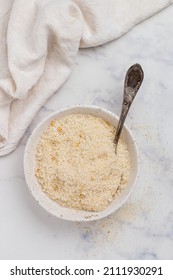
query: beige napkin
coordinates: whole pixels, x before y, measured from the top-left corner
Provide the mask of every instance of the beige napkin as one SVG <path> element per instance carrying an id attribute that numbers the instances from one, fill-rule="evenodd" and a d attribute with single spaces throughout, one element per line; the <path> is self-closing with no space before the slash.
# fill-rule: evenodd
<path id="1" fill-rule="evenodd" d="M 27 1 L 21 0 L 0 0 L 0 155 L 4 155 L 14 150 L 36 113 L 46 101 L 67 79 L 71 71 L 80 47 L 82 48 L 101 45 L 120 36 L 138 23 L 169 5 L 173 2 L 168 0 L 87 0 L 31 0 Z"/>

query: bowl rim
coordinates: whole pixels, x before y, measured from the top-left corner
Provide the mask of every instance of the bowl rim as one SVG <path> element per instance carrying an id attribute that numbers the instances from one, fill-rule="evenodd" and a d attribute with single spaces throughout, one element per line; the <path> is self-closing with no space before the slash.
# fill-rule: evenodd
<path id="1" fill-rule="evenodd" d="M 24 169 L 25 180 L 28 188 L 34 198 L 40 206 L 50 214 L 58 218 L 65 220 L 71 221 L 86 222 L 101 219 L 106 217 L 110 215 L 122 207 L 129 198 L 134 190 L 135 187 L 139 176 L 140 159 L 139 152 L 136 142 L 133 135 L 131 131 L 127 126 L 128 125 L 124 124 L 124 129 L 131 139 L 135 153 L 134 153 L 136 157 L 136 168 L 135 175 L 132 186 L 131 187 L 126 197 L 115 210 L 110 212 L 111 213 L 104 214 L 105 210 L 97 212 L 89 212 L 81 210 L 77 210 L 68 208 L 69 211 L 75 211 L 76 213 L 83 212 L 88 213 L 88 215 L 85 215 L 82 219 L 80 218 L 69 218 L 65 216 L 61 215 L 56 215 L 58 214 L 53 212 L 41 201 L 39 201 L 35 194 L 31 185 L 31 182 L 27 173 L 28 155 L 33 138 L 37 136 L 37 132 L 39 135 L 39 129 L 50 120 L 55 117 L 64 113 L 75 110 L 87 109 L 96 111 L 100 111 L 107 115 L 112 117 L 114 120 L 118 121 L 119 117 L 117 115 L 103 107 L 92 105 L 88 105 L 78 104 L 80 105 L 66 106 L 66 107 L 51 113 L 40 121 L 33 130 L 27 142 L 24 153 L 24 157 L 23 161 Z M 67 208 L 60 206 L 57 202 L 53 202 L 57 204 L 58 204 L 59 207 L 63 209 L 67 209 Z M 45 196 L 50 200 L 51 200 L 47 195 Z M 42 131 L 43 133 L 44 129 L 43 127 Z M 100 213 L 103 213 L 101 216 Z M 72 114 L 74 113 L 70 113 L 68 114 Z M 87 114 L 91 114 L 93 113 L 89 113 Z M 38 137 L 39 138 L 40 134 Z M 41 191 L 41 186 L 40 189 Z"/>

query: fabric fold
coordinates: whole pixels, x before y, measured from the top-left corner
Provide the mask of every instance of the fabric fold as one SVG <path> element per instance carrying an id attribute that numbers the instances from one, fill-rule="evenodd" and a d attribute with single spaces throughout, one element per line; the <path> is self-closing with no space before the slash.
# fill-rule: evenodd
<path id="1" fill-rule="evenodd" d="M 8 153 L 15 149 L 21 138 L 30 124 L 35 115 L 48 98 L 56 92 L 68 78 L 72 70 L 79 48 L 86 48 L 100 45 L 115 39 L 121 36 L 135 25 L 171 4 L 173 0 L 153 0 L 149 1 L 145 0 L 72 0 L 32 0 L 28 1 L 18 0 L 0 0 L 0 156 Z"/>
<path id="2" fill-rule="evenodd" d="M 2 96 L 2 93 L 0 96 L 0 150 L 4 147 L 8 138 L 8 124 L 10 108 L 11 102 L 11 98 L 5 95 L 6 96 Z"/>

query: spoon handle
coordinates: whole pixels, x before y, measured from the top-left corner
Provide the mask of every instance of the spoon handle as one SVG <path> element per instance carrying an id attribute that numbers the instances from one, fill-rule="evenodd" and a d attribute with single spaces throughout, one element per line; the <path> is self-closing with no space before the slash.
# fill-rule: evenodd
<path id="1" fill-rule="evenodd" d="M 124 94 L 122 106 L 121 113 L 117 128 L 115 137 L 113 143 L 114 141 L 115 147 L 115 151 L 116 151 L 119 138 L 125 121 L 127 114 L 134 99 L 142 83 L 144 75 L 142 68 L 139 64 L 133 64 L 128 70 L 126 74 L 124 85 Z"/>

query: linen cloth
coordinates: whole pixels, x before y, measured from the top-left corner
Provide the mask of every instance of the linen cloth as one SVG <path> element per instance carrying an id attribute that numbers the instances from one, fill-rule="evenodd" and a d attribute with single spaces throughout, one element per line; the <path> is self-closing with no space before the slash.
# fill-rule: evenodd
<path id="1" fill-rule="evenodd" d="M 4 155 L 15 149 L 20 140 L 36 113 L 51 95 L 56 92 L 61 85 L 66 81 L 72 70 L 79 48 L 84 48 L 97 46 L 118 38 L 138 23 L 151 16 L 171 4 L 173 0 L 85 0 L 31 0 L 27 1 L 23 0 L 0 0 L 0 156 Z"/>

